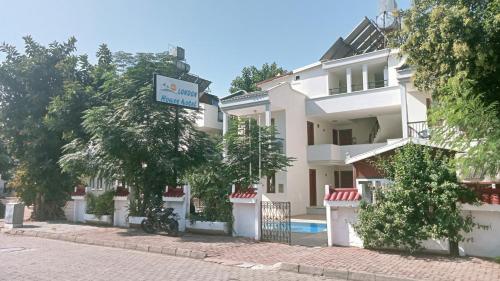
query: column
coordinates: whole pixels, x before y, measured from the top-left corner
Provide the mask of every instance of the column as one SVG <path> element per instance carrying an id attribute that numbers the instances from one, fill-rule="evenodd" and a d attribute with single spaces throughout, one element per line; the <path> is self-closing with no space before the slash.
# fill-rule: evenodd
<path id="1" fill-rule="evenodd" d="M 408 136 L 408 120 L 407 105 L 406 86 L 406 82 L 404 81 L 399 82 L 400 92 L 401 104 L 402 134 L 403 138 L 407 138 Z"/>
<path id="2" fill-rule="evenodd" d="M 347 93 L 351 93 L 352 91 L 352 83 L 351 68 L 347 68 L 346 71 L 346 79 L 347 89 Z"/>
<path id="3" fill-rule="evenodd" d="M 271 117 L 270 104 L 266 104 L 265 107 L 265 126 L 271 126 Z"/>
<path id="4" fill-rule="evenodd" d="M 229 124 L 229 118 L 228 114 L 224 111 L 223 112 L 223 136 L 224 138 L 227 132 L 228 132 Z M 224 158 L 227 154 L 227 147 L 224 141 L 223 154 Z"/>
<path id="5" fill-rule="evenodd" d="M 362 67 L 362 75 L 363 85 L 363 89 L 364 91 L 368 90 L 368 65 L 364 64 Z"/>
<path id="6" fill-rule="evenodd" d="M 388 86 L 388 66 L 386 65 L 385 64 L 383 72 L 384 86 Z"/>
<path id="7" fill-rule="evenodd" d="M 229 124 L 228 121 L 229 123 L 229 118 L 227 117 L 229 117 L 227 113 L 223 111 L 223 135 L 225 135 L 227 133 Z"/>

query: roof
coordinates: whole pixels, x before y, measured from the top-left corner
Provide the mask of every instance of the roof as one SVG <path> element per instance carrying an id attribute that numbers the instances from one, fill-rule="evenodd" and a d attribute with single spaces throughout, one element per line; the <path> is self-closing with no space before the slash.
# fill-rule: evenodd
<path id="1" fill-rule="evenodd" d="M 358 192 L 356 188 L 330 188 L 330 190 L 329 194 L 326 194 L 324 200 L 329 201 L 357 201 L 361 200 L 361 196 Z"/>
<path id="2" fill-rule="evenodd" d="M 249 188 L 244 191 L 237 191 L 230 194 L 230 198 L 245 198 L 243 199 L 250 198 L 255 198 L 257 194 L 254 188 Z"/>
<path id="3" fill-rule="evenodd" d="M 385 152 L 387 152 L 403 146 L 409 143 L 419 144 L 442 149 L 451 150 L 448 148 L 444 147 L 433 144 L 428 140 L 419 138 L 405 138 L 400 140 L 386 145 L 358 155 L 346 159 L 345 163 L 350 164 L 372 157 L 376 156 Z"/>
<path id="4" fill-rule="evenodd" d="M 283 73 L 283 74 L 272 77 L 269 78 L 262 81 L 256 83 L 256 85 L 260 85 L 276 79 L 283 78 L 288 76 L 292 74 L 292 72 L 287 72 Z"/>
<path id="5" fill-rule="evenodd" d="M 240 100 L 249 98 L 253 97 L 264 96 L 268 94 L 268 92 L 266 91 L 260 91 L 248 92 L 244 90 L 240 90 L 230 95 L 220 99 L 220 100 L 223 104 L 224 102 Z"/>
<path id="6" fill-rule="evenodd" d="M 169 187 L 166 192 L 163 193 L 163 196 L 166 197 L 182 197 L 184 194 L 184 190 L 181 188 L 173 188 Z"/>
<path id="7" fill-rule="evenodd" d="M 324 61 L 338 59 L 371 52 L 374 51 L 384 49 L 386 38 L 384 34 L 377 26 L 374 22 L 365 17 L 346 38 L 339 37 L 335 42 L 320 59 L 320 61 Z"/>

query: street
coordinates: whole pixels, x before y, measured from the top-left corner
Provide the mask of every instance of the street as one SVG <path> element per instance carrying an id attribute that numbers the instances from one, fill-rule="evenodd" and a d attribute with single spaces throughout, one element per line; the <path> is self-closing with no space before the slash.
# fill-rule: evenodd
<path id="1" fill-rule="evenodd" d="M 122 249 L 88 245 L 30 237 L 8 236 L 0 233 L 0 280 L 107 280 L 260 280 L 333 280 L 313 276 L 267 270 L 259 270 L 227 266 L 197 260 Z"/>

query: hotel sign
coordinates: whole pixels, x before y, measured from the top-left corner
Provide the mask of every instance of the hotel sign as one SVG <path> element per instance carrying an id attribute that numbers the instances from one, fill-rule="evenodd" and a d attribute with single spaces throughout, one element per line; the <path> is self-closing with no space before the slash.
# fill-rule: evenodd
<path id="1" fill-rule="evenodd" d="M 176 79 L 160 75 L 155 74 L 154 77 L 155 93 L 155 97 L 156 101 L 173 105 L 195 109 L 199 108 L 198 88 L 198 84 Z"/>

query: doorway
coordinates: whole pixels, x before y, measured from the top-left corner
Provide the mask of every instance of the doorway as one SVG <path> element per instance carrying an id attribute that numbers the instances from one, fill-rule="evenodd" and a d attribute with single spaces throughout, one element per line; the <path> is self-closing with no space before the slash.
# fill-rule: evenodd
<path id="1" fill-rule="evenodd" d="M 308 145 L 314 145 L 314 124 L 311 122 L 307 121 L 307 137 Z"/>
<path id="2" fill-rule="evenodd" d="M 339 144 L 342 145 L 351 145 L 353 144 L 352 137 L 352 129 L 346 129 L 342 130 L 339 130 Z"/>
<path id="3" fill-rule="evenodd" d="M 316 194 L 316 170 L 314 169 L 309 169 L 309 190 L 310 206 L 315 206 L 317 205 Z"/>

